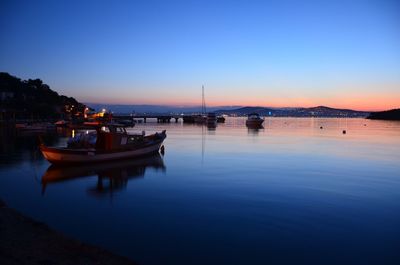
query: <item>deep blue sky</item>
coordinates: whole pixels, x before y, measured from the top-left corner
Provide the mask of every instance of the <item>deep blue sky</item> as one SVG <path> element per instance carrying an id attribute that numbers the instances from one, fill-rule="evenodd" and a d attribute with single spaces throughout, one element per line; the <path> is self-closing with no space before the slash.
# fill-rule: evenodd
<path id="1" fill-rule="evenodd" d="M 49 1 L 4 1 L 0 2 L 0 71 L 5 71 L 22 78 L 41 78 L 55 90 L 87 102 L 123 103 L 195 104 L 200 102 L 201 84 L 205 84 L 207 101 L 211 104 L 243 104 L 276 106 L 309 105 L 320 105 L 345 106 L 359 108 L 388 108 L 400 104 L 400 77 L 400 1 Z"/>

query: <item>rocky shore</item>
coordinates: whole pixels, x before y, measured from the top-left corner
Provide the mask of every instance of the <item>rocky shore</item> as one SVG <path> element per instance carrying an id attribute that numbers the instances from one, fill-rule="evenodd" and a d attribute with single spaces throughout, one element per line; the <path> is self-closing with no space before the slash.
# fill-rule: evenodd
<path id="1" fill-rule="evenodd" d="M 124 257 L 118 256 L 100 248 L 88 245 L 67 237 L 51 229 L 45 224 L 36 221 L 22 215 L 16 211 L 8 207 L 0 199 L 0 264 L 39 264 L 44 265 L 49 264 L 62 264 L 60 265 L 73 264 L 77 265 L 84 264 L 111 264 L 122 265 L 135 263 Z"/>

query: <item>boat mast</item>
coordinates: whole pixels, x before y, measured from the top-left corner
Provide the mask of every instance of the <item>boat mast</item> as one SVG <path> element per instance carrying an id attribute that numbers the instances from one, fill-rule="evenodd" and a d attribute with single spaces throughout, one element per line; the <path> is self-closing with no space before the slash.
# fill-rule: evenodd
<path id="1" fill-rule="evenodd" d="M 205 102 L 204 89 L 204 85 L 202 85 L 202 108 L 201 110 L 203 115 L 207 114 L 206 113 L 206 106 Z"/>

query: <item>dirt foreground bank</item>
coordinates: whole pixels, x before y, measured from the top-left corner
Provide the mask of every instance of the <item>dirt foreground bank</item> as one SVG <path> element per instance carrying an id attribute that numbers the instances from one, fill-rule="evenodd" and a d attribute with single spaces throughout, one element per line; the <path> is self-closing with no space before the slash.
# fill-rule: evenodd
<path id="1" fill-rule="evenodd" d="M 82 243 L 76 240 L 70 239 L 59 233 L 51 229 L 46 225 L 31 219 L 22 215 L 16 211 L 7 207 L 0 199 L 0 264 L 39 264 L 43 265 L 58 264 L 66 265 L 67 264 L 74 264 L 78 265 L 83 264 L 87 265 L 94 264 L 111 264 L 122 265 L 129 264 L 133 265 L 135 263 L 126 258 L 115 255 L 105 250 Z"/>

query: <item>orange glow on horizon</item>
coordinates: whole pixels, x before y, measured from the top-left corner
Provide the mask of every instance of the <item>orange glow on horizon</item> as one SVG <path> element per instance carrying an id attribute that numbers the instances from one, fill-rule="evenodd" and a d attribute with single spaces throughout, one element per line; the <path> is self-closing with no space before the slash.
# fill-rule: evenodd
<path id="1" fill-rule="evenodd" d="M 218 100 L 206 100 L 207 107 L 228 106 L 254 106 L 279 108 L 284 107 L 309 107 L 324 106 L 343 109 L 350 109 L 362 111 L 379 111 L 400 108 L 400 97 L 392 97 L 376 96 L 374 97 L 369 97 L 357 98 L 353 97 L 345 98 L 314 99 L 302 98 L 295 98 L 291 99 L 285 98 L 270 98 L 267 100 L 257 99 L 259 100 L 245 100 L 247 99 L 226 101 Z M 125 99 L 105 99 L 103 100 L 99 99 L 97 100 L 81 100 L 84 102 L 99 104 L 131 105 L 158 105 L 182 107 L 186 107 L 201 106 L 200 102 L 191 101 L 165 100 L 150 100 L 132 101 Z"/>
<path id="2" fill-rule="evenodd" d="M 234 106 L 238 105 L 243 106 L 250 106 L 273 107 L 277 108 L 288 107 L 310 107 L 323 106 L 341 109 L 350 109 L 362 111 L 379 111 L 400 108 L 400 97 L 390 97 L 377 95 L 372 97 L 353 97 L 341 98 L 337 97 L 312 99 L 308 98 L 271 98 L 268 100 L 242 100 L 228 103 L 223 101 L 209 101 L 209 106 Z"/>
<path id="3" fill-rule="evenodd" d="M 223 89 L 215 90 L 209 90 L 206 94 L 206 104 L 208 107 L 227 106 L 249 106 L 272 107 L 309 107 L 324 106 L 343 109 L 350 109 L 362 111 L 379 111 L 400 108 L 400 91 L 397 84 L 380 84 L 361 85 L 354 85 L 340 86 L 337 88 L 326 88 L 312 93 L 306 89 L 299 89 L 295 90 L 287 89 L 271 89 L 271 92 L 261 89 L 250 89 L 233 88 L 227 94 Z M 126 105 L 159 105 L 181 107 L 201 106 L 201 94 L 193 91 L 194 90 L 180 92 L 169 88 L 168 90 L 155 93 L 151 96 L 145 95 L 133 98 L 119 94 L 115 95 L 107 95 L 87 96 L 79 99 L 80 101 L 88 103 Z"/>

